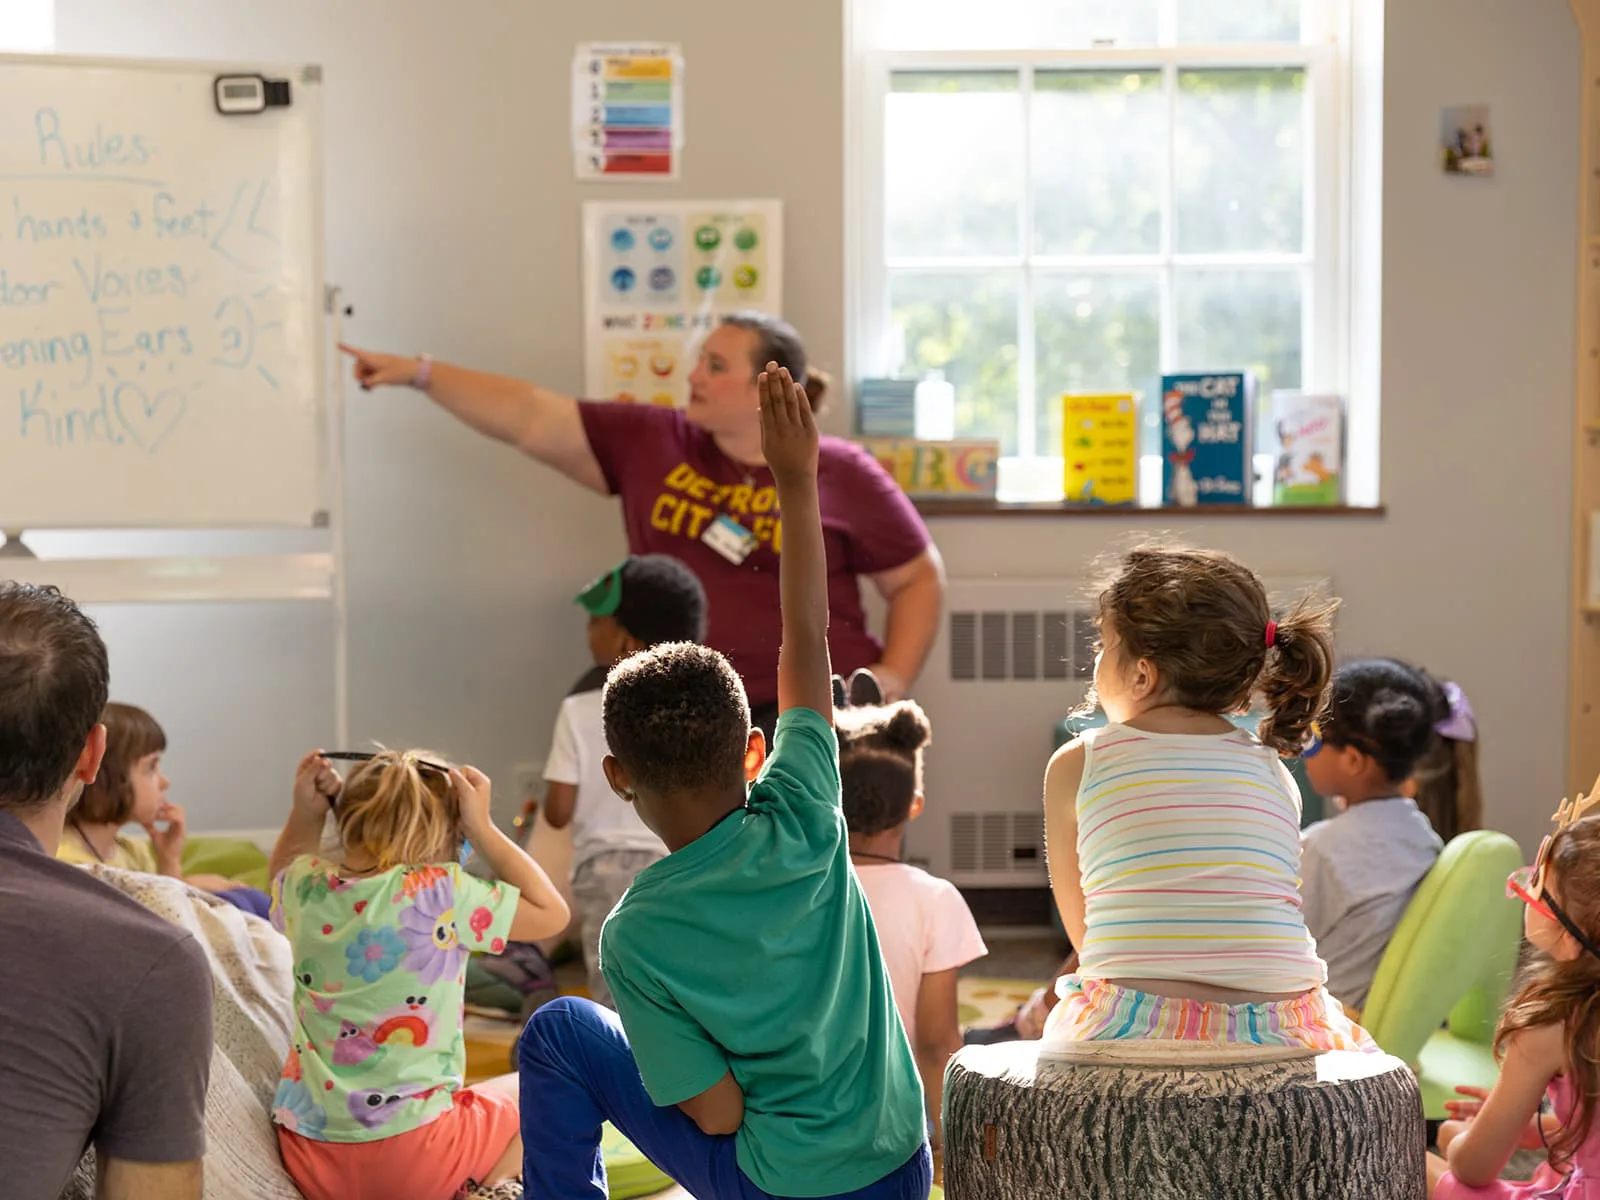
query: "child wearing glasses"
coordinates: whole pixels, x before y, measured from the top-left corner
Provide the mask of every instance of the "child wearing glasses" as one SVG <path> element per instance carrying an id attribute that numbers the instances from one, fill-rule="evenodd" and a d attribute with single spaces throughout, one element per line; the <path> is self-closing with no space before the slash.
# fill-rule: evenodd
<path id="1" fill-rule="evenodd" d="M 1418 885 L 1437 860 L 1443 842 L 1413 800 L 1403 794 L 1419 763 L 1436 747 L 1438 727 L 1450 719 L 1449 705 L 1442 687 L 1421 670 L 1387 657 L 1345 663 L 1335 672 L 1329 705 L 1303 758 L 1308 779 L 1319 794 L 1343 803 L 1343 813 L 1312 825 L 1302 834 L 1301 891 L 1305 921 L 1328 968 L 1328 990 L 1349 1009 L 1359 1011 L 1365 1004 L 1380 961 Z"/>
<path id="2" fill-rule="evenodd" d="M 272 1107 L 285 1167 L 307 1200 L 354 1200 L 403 1196 L 417 1200 L 446 1200 L 517 1177 L 522 1156 L 515 1075 L 464 1088 L 463 991 L 468 953 L 500 953 L 509 940 L 536 941 L 566 927 L 568 909 L 548 877 L 490 818 L 491 781 L 474 767 L 453 767 L 417 752 L 384 751 L 374 754 L 307 755 L 297 766 L 290 814 L 272 855 L 272 921 L 290 940 L 295 979 L 293 1040 Z M 500 882 L 488 884 L 462 871 L 459 861 L 465 840 L 491 866 Z M 337 862 L 318 855 L 330 802 L 343 849 Z M 329 760 L 334 757 L 361 760 L 342 782 Z"/>
<path id="3" fill-rule="evenodd" d="M 1429 1196 L 1441 1200 L 1564 1197 L 1568 1200 L 1593 1200 L 1600 1195 L 1600 1129 L 1596 1125 L 1596 1100 L 1600 1093 L 1600 922 L 1600 816 L 1584 816 L 1599 799 L 1592 794 L 1558 811 L 1556 832 L 1545 841 L 1534 867 L 1516 872 L 1508 883 L 1508 893 L 1525 901 L 1524 931 L 1537 956 L 1502 1016 L 1494 1042 L 1502 1069 L 1493 1090 L 1457 1089 L 1471 1098 L 1446 1104 L 1454 1118 L 1444 1123 L 1437 1138 L 1441 1155 L 1427 1156 Z M 1548 1159 L 1527 1183 L 1504 1182 L 1498 1178 L 1516 1149 L 1548 1149 Z M 1548 1095 L 1552 1111 L 1540 1111 Z"/>
<path id="4" fill-rule="evenodd" d="M 1248 568 L 1223 553 L 1143 545 L 1126 555 L 1097 599 L 1100 646 L 1093 689 L 1110 722 L 1058 750 L 1045 777 L 1045 814 L 1050 876 L 1063 923 L 1080 956 L 1077 972 L 1057 980 L 1059 1000 L 1046 1022 L 1044 1053 L 1071 1056 L 1074 1043 L 1130 1039 L 1316 1049 L 1371 1049 L 1372 1043 L 1324 989 L 1326 971 L 1301 914 L 1298 886 L 1300 794 L 1280 755 L 1298 753 L 1325 702 L 1332 665 L 1331 605 L 1307 599 L 1276 621 L 1261 582 Z M 1256 735 L 1237 729 L 1225 715 L 1243 710 L 1258 695 L 1267 712 Z"/>
<path id="5" fill-rule="evenodd" d="M 613 792 L 601 767 L 608 750 L 602 718 L 603 688 L 610 668 L 633 653 L 666 643 L 703 641 L 706 624 L 706 597 L 700 582 L 688 567 L 667 555 L 632 556 L 584 590 L 576 599 L 588 616 L 588 642 L 594 665 L 576 684 L 560 706 L 544 774 L 548 787 L 543 807 L 547 824 L 556 829 L 572 826 L 571 886 L 581 925 L 590 998 L 609 1007 L 612 996 L 599 967 L 600 934 L 604 921 L 639 873 L 668 853 L 660 838 L 644 825 L 633 807 Z"/>

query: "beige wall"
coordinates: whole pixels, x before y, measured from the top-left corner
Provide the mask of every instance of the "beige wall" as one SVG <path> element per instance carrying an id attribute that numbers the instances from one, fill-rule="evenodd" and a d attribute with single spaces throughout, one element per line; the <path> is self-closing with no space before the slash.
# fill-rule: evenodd
<path id="1" fill-rule="evenodd" d="M 842 361 L 842 23 L 837 4 L 569 2 L 485 0 L 453 5 L 406 0 L 59 0 L 56 43 L 60 52 L 322 63 L 326 69 L 327 270 L 356 308 L 347 336 L 361 344 L 407 352 L 421 351 L 575 390 L 582 384 L 579 248 L 579 201 L 628 193 L 574 182 L 569 148 L 571 59 L 579 39 L 678 40 L 688 63 L 684 179 L 647 195 L 780 197 L 787 205 L 787 312 L 807 332 L 818 362 Z M 581 620 L 571 595 L 625 551 L 614 503 L 581 492 L 460 426 L 408 392 L 353 396 L 349 418 L 352 731 L 355 739 L 435 746 L 477 762 L 507 783 L 513 764 L 543 760 L 558 701 L 588 662 Z M 282 780 L 240 773 L 222 746 L 248 742 L 253 762 L 291 761 L 327 721 L 326 618 L 310 611 L 275 614 L 275 646 L 246 671 L 229 651 L 245 634 L 239 613 L 107 610 L 118 693 L 151 706 L 174 736 L 169 765 L 196 827 L 259 826 L 279 820 Z M 147 648 L 146 630 L 170 635 L 185 630 L 184 669 Z M 208 664 L 225 654 L 231 670 L 214 673 Z"/>
<path id="2" fill-rule="evenodd" d="M 1578 133 L 1578 47 L 1565 0 L 1407 0 L 1388 6 L 1384 78 L 1383 473 L 1386 520 L 1182 520 L 1180 534 L 1238 552 L 1265 573 L 1329 572 L 1345 598 L 1344 649 L 1405 655 L 1464 682 L 1486 729 L 1484 761 L 1491 819 L 1531 843 L 1563 786 Z M 580 384 L 578 201 L 613 191 L 575 186 L 568 161 L 568 83 L 573 43 L 586 38 L 670 39 L 682 42 L 688 62 L 685 180 L 659 194 L 778 196 L 788 205 L 787 312 L 807 333 L 819 363 L 840 366 L 843 346 L 843 22 L 839 3 L 615 0 L 589 5 L 500 0 L 447 6 L 406 0 L 59 0 L 58 43 L 62 51 L 318 61 L 327 67 L 328 271 L 357 305 L 350 336 L 381 347 L 420 349 L 572 389 Z M 353 729 L 358 736 L 437 744 L 500 772 L 542 754 L 557 699 L 584 662 L 571 591 L 623 549 L 613 507 L 579 494 L 402 394 L 355 398 L 351 418 Z M 934 529 L 953 574 L 1054 576 L 1147 520 L 939 520 Z M 1500 175 L 1492 182 L 1449 181 L 1436 170 L 1433 147 L 1442 104 L 1491 102 Z M 278 808 L 272 793 L 253 786 L 210 802 L 199 823 L 265 824 Z M 240 716 L 256 728 L 294 695 L 293 681 L 266 661 L 260 690 Z"/>

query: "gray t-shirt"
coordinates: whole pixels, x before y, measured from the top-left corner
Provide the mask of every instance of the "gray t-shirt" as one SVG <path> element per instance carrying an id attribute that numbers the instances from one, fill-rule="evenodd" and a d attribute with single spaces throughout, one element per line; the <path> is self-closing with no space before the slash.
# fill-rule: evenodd
<path id="1" fill-rule="evenodd" d="M 57 1196 L 90 1143 L 103 1156 L 144 1164 L 199 1160 L 205 1151 L 204 1110 L 212 1045 L 212 993 L 207 959 L 195 939 L 84 872 L 47 856 L 30 831 L 8 812 L 0 811 L 0 1128 L 0 1193 L 21 1200 L 49 1200 Z"/>
<path id="2" fill-rule="evenodd" d="M 1302 834 L 1301 889 L 1305 922 L 1328 969 L 1328 990 L 1348 1008 L 1364 1008 L 1378 965 L 1414 892 L 1439 855 L 1443 843 L 1411 799 L 1393 798 L 1360 802 L 1337 817 L 1312 824 Z"/>

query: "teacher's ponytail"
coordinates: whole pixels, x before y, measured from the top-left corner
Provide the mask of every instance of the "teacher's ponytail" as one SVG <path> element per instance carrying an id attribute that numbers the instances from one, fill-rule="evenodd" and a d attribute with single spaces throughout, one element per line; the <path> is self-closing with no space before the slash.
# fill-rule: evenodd
<path id="1" fill-rule="evenodd" d="M 813 412 L 820 412 L 825 402 L 825 397 L 831 382 L 831 376 L 826 372 L 814 367 L 808 367 L 805 372 L 804 385 L 805 392 Z"/>
<path id="2" fill-rule="evenodd" d="M 771 361 L 788 370 L 792 378 L 803 383 L 810 405 L 814 412 L 821 412 L 831 380 L 827 373 L 809 366 L 803 341 L 794 326 L 780 318 L 760 311 L 748 310 L 723 316 L 721 324 L 744 330 L 756 336 L 756 344 L 752 358 L 752 371 L 757 374 Z"/>

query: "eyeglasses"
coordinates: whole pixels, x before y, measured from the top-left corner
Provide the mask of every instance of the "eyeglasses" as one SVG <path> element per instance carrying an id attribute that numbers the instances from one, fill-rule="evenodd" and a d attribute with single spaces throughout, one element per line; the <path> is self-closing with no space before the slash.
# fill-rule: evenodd
<path id="1" fill-rule="evenodd" d="M 1550 919 L 1556 919 L 1552 906 L 1548 901 L 1542 887 L 1536 880 L 1536 874 L 1543 874 L 1537 867 L 1524 866 L 1517 869 L 1508 876 L 1506 884 L 1506 895 L 1508 899 L 1518 900 Z"/>
<path id="2" fill-rule="evenodd" d="M 1506 890 L 1507 898 L 1520 900 L 1544 916 L 1557 922 L 1586 952 L 1600 959 L 1600 950 L 1590 938 L 1582 932 L 1542 886 L 1545 867 L 1544 857 L 1549 841 L 1547 837 L 1533 866 L 1520 868 L 1508 877 Z"/>
<path id="3" fill-rule="evenodd" d="M 1372 758 L 1380 757 L 1362 737 L 1337 732 L 1337 726 L 1330 721 L 1330 727 L 1336 732 L 1330 737 L 1320 722 L 1313 722 L 1307 732 L 1303 748 L 1300 754 L 1301 759 L 1311 759 L 1323 750 L 1325 746 L 1343 747 L 1351 746 Z"/>
<path id="4" fill-rule="evenodd" d="M 368 751 L 324 751 L 321 757 L 331 760 L 357 762 L 369 762 L 386 752 Z M 418 756 L 412 755 L 408 759 L 422 770 L 434 771 L 448 779 L 453 768 L 447 764 Z"/>
<path id="5" fill-rule="evenodd" d="M 1301 759 L 1310 759 L 1316 756 L 1324 747 L 1324 743 L 1320 723 L 1313 722 L 1307 732 L 1304 745 L 1300 755 Z"/>

